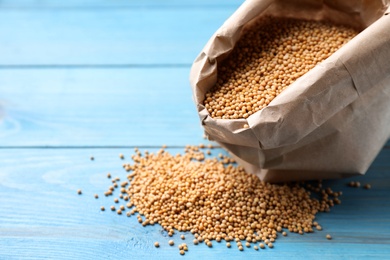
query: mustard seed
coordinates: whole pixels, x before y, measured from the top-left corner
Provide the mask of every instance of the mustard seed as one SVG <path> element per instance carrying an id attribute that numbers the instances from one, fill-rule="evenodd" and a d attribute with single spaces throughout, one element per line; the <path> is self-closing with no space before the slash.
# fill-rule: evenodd
<path id="1" fill-rule="evenodd" d="M 179 237 L 183 240 L 186 238 L 184 237 L 186 236 L 182 235 Z"/>
<path id="2" fill-rule="evenodd" d="M 160 242 L 155 242 L 154 245 L 157 249 L 160 245 L 159 244 L 159 243 Z"/>
<path id="3" fill-rule="evenodd" d="M 118 198 L 114 198 L 114 202 L 117 203 L 119 202 Z"/>
<path id="4" fill-rule="evenodd" d="M 111 178 L 111 174 L 109 172 L 107 175 L 107 178 Z"/>
<path id="5" fill-rule="evenodd" d="M 260 243 L 259 246 L 262 250 L 263 249 L 265 248 L 265 245 L 262 243 Z"/>
<path id="6" fill-rule="evenodd" d="M 371 189 L 371 185 L 369 184 L 365 184 L 364 187 L 366 189 Z"/>
<path id="7" fill-rule="evenodd" d="M 270 242 L 269 244 L 268 242 L 268 247 L 271 248 L 275 247 L 272 245 L 274 244 Z"/>
<path id="8" fill-rule="evenodd" d="M 94 158 L 93 155 L 92 157 L 91 155 L 90 160 L 92 160 L 93 162 Z"/>
<path id="9" fill-rule="evenodd" d="M 80 196 L 82 194 L 82 190 L 80 189 L 78 189 L 77 192 Z"/>
<path id="10" fill-rule="evenodd" d="M 183 250 L 181 250 L 179 251 L 181 255 L 184 255 L 185 253 L 185 251 Z"/>
<path id="11" fill-rule="evenodd" d="M 244 247 L 240 246 L 237 248 L 241 251 L 243 251 L 243 248 Z"/>
<path id="12" fill-rule="evenodd" d="M 231 246 L 232 245 L 228 242 L 227 241 L 226 245 L 229 249 Z"/>
<path id="13" fill-rule="evenodd" d="M 120 153 L 119 156 L 120 159 L 124 159 L 124 155 Z"/>
<path id="14" fill-rule="evenodd" d="M 249 247 L 251 246 L 249 242 L 246 242 L 245 246 L 246 244 L 246 247 L 250 248 Z"/>
<path id="15" fill-rule="evenodd" d="M 326 237 L 329 241 L 330 240 L 332 239 L 331 235 L 327 234 Z"/>
<path id="16" fill-rule="evenodd" d="M 105 207 L 101 206 L 101 211 L 105 211 Z"/>
<path id="17" fill-rule="evenodd" d="M 169 242 L 168 242 L 170 246 L 173 246 L 174 245 L 174 241 L 173 240 L 169 240 Z"/>
<path id="18" fill-rule="evenodd" d="M 193 242 L 194 245 L 198 245 L 199 243 L 200 242 L 196 239 L 194 239 Z"/>
<path id="19" fill-rule="evenodd" d="M 98 194 L 96 194 L 94 195 L 95 199 L 98 199 L 99 198 Z"/>
<path id="20" fill-rule="evenodd" d="M 111 206 L 110 209 L 113 211 L 115 211 L 115 206 Z"/>

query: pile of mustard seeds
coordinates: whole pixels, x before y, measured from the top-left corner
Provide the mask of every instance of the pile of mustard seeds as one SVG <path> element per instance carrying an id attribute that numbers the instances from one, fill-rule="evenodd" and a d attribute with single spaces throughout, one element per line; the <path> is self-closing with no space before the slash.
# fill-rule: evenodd
<path id="1" fill-rule="evenodd" d="M 246 118 L 265 107 L 279 94 L 297 79 L 313 68 L 319 63 L 327 58 L 359 33 L 355 30 L 348 27 L 322 22 L 265 16 L 261 18 L 249 27 L 244 29 L 242 36 L 228 58 L 218 66 L 218 77 L 215 86 L 205 95 L 204 104 L 211 117 L 218 119 L 231 119 Z"/>
<path id="2" fill-rule="evenodd" d="M 302 183 L 288 184 L 271 184 L 260 181 L 257 176 L 245 172 L 243 168 L 235 164 L 234 160 L 221 154 L 217 157 L 209 158 L 205 155 L 206 146 L 187 146 L 184 154 L 173 155 L 163 149 L 155 153 L 144 152 L 143 155 L 137 148 L 132 158 L 133 164 L 124 163 L 123 167 L 128 172 L 126 181 L 120 182 L 120 177 L 112 178 L 110 173 L 106 176 L 111 179 L 112 184 L 104 194 L 108 196 L 113 196 L 113 190 L 120 189 L 119 198 L 114 198 L 115 203 L 110 209 L 120 215 L 125 213 L 129 217 L 136 214 L 137 221 L 144 226 L 158 224 L 171 236 L 178 232 L 190 231 L 194 236 L 193 245 L 204 243 L 211 248 L 214 241 L 218 242 L 225 241 L 227 248 L 231 246 L 230 241 L 235 241 L 238 249 L 243 250 L 244 246 L 250 248 L 252 244 L 255 250 L 267 247 L 273 248 L 278 235 L 287 235 L 286 230 L 301 234 L 323 229 L 314 219 L 318 212 L 329 211 L 332 206 L 340 203 L 339 197 L 341 193 L 335 192 L 328 188 L 323 190 L 321 182 L 315 185 L 308 184 L 303 187 Z M 181 246 L 180 253 L 184 254 L 188 248 L 187 244 Z M 319 199 L 313 198 L 311 192 L 316 193 Z M 156 248 L 161 245 L 156 241 Z"/>

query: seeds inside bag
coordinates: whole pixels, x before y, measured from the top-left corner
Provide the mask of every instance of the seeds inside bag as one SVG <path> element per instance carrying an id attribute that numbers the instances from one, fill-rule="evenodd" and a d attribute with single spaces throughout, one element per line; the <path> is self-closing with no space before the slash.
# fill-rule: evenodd
<path id="1" fill-rule="evenodd" d="M 246 118 L 265 107 L 287 87 L 300 77 L 331 55 L 356 35 L 357 31 L 348 27 L 322 22 L 264 16 L 244 30 L 241 38 L 230 55 L 218 68 L 218 79 L 216 84 L 206 95 L 204 104 L 209 113 L 213 118 L 222 119 L 233 119 Z"/>

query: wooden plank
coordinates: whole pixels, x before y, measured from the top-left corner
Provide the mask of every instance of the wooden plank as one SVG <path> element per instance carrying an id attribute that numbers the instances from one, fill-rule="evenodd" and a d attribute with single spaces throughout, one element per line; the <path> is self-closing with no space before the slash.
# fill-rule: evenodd
<path id="1" fill-rule="evenodd" d="M 189 66 L 200 52 L 210 37 L 234 11 L 237 7 L 224 7 L 211 10 L 204 8 L 192 8 L 140 9 L 111 9 L 100 11 L 85 9 L 72 11 L 43 9 L 27 10 L 0 9 L 0 48 L 2 52 L 0 59 L 0 68 L 22 65 L 26 66 L 43 65 L 90 65 L 167 64 L 176 64 Z"/>
<path id="2" fill-rule="evenodd" d="M 188 79 L 189 68 L 132 68 L 128 69 L 55 69 L 5 70 L 1 71 L 0 98 L 0 146 L 11 146 L 15 147 L 28 146 L 159 146 L 165 144 L 172 146 L 182 146 L 186 144 L 197 144 L 203 141 L 203 132 L 193 101 Z"/>
<path id="3" fill-rule="evenodd" d="M 101 194 L 111 183 L 105 176 L 109 172 L 122 178 L 126 175 L 121 166 L 123 161 L 118 158 L 118 153 L 124 153 L 128 157 L 133 150 L 126 149 L 0 149 L 0 160 L 2 164 L 0 174 L 0 259 L 16 259 L 25 258 L 42 259 L 46 258 L 65 259 L 129 258 L 146 259 L 176 259 L 180 257 L 177 247 L 168 246 L 169 237 L 158 225 L 142 227 L 134 217 L 119 216 L 111 211 L 101 212 L 99 208 L 103 205 L 107 208 L 113 204 L 112 197 L 108 198 L 102 196 L 98 199 L 93 198 L 93 193 Z M 335 190 L 343 190 L 342 204 L 334 207 L 330 213 L 318 214 L 317 219 L 325 230 L 303 235 L 290 234 L 286 237 L 281 236 L 275 243 L 275 248 L 257 251 L 245 248 L 243 252 L 238 251 L 234 242 L 231 249 L 227 249 L 224 242 L 214 243 L 211 249 L 202 244 L 195 246 L 191 244 L 193 236 L 187 233 L 185 242 L 189 245 L 189 251 L 185 254 L 186 259 L 198 259 L 203 256 L 209 259 L 225 258 L 234 259 L 242 258 L 287 259 L 348 259 L 387 258 L 390 252 L 390 176 L 387 172 L 390 167 L 390 149 L 384 149 L 372 166 L 366 176 L 352 178 L 363 183 L 372 183 L 372 189 L 368 190 L 346 187 L 348 180 L 328 181 L 324 183 L 324 187 L 330 186 Z M 159 241 L 162 247 L 157 249 L 152 246 L 155 241 Z M 177 244 L 181 242 L 178 233 L 173 238 Z M 182 152 L 181 149 L 167 149 L 172 153 Z M 324 239 L 327 232 L 333 236 L 332 240 Z M 83 189 L 83 195 L 77 195 L 76 189 Z M 88 160 L 91 155 L 96 156 L 94 161 Z M 214 150 L 215 155 L 222 150 Z"/>
<path id="4" fill-rule="evenodd" d="M 130 69 L 53 69 L 5 70 L 1 71 L 0 98 L 0 146 L 151 146 L 172 145 L 199 144 L 203 139 L 203 130 L 199 121 L 189 85 L 189 68 L 134 68 Z"/>
<path id="5" fill-rule="evenodd" d="M 206 7 L 208 8 L 233 6 L 237 7 L 244 1 L 242 0 L 193 0 L 182 1 L 180 0 L 163 0 L 165 1 L 151 0 L 136 1 L 118 0 L 113 1 L 105 0 L 72 0 L 62 1 L 40 0 L 2 0 L 0 3 L 0 8 L 19 8 L 38 9 L 48 8 L 52 9 L 75 8 L 124 8 L 164 8 L 168 7 L 183 8 Z"/>

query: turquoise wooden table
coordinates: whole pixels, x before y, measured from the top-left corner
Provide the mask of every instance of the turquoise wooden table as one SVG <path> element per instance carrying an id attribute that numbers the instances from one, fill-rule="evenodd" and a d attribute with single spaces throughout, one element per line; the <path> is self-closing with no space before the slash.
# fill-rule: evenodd
<path id="1" fill-rule="evenodd" d="M 238 251 L 234 245 L 230 250 L 222 243 L 214 243 L 212 249 L 203 244 L 192 245 L 192 235 L 186 234 L 189 250 L 184 257 L 180 255 L 177 248 L 168 246 L 169 237 L 158 225 L 142 227 L 135 217 L 118 216 L 110 211 L 100 212 L 101 205 L 108 209 L 113 200 L 101 195 L 109 184 L 106 173 L 121 177 L 127 176 L 117 155 L 123 152 L 126 161 L 135 149 L 155 151 L 165 143 L 171 153 L 182 152 L 185 145 L 205 142 L 192 99 L 188 78 L 191 63 L 212 34 L 241 4 L 241 0 L 138 1 L 70 0 L 66 1 L 4 0 L 0 3 L 0 259 L 221 259 L 256 258 L 269 259 L 390 259 L 390 143 L 384 147 L 365 176 L 324 182 L 335 190 L 343 190 L 342 203 L 334 207 L 330 213 L 318 214 L 317 218 L 325 230 L 303 235 L 292 234 L 276 239 L 275 248 L 256 251 L 252 248 Z M 372 189 L 350 188 L 346 184 L 351 180 L 372 184 Z M 333 240 L 325 240 L 325 234 L 332 234 Z M 157 240 L 162 246 L 157 249 L 152 245 Z M 181 241 L 177 234 L 173 238 L 177 244 Z M 96 192 L 102 196 L 98 200 L 93 197 Z M 83 195 L 77 195 L 77 189 L 82 189 Z M 217 149 L 215 155 L 224 151 Z"/>

